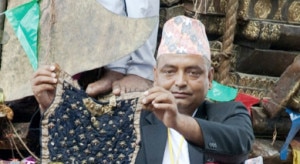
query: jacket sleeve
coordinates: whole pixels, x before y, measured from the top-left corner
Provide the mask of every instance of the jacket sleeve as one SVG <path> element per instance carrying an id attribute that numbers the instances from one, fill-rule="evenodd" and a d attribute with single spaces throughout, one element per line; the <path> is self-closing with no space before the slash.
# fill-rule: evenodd
<path id="1" fill-rule="evenodd" d="M 250 116 L 247 111 L 245 107 L 240 103 L 236 102 L 229 102 L 227 103 L 214 103 L 207 105 L 207 120 L 198 118 L 195 118 L 201 128 L 203 136 L 204 142 L 204 146 L 202 149 L 207 157 L 218 161 L 230 163 L 240 163 L 247 159 L 249 153 L 251 149 L 254 138 L 253 130 Z"/>

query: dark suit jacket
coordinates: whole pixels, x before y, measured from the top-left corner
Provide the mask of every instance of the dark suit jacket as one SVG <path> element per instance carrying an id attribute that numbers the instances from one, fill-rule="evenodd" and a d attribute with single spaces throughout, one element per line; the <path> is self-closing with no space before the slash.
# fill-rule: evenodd
<path id="1" fill-rule="evenodd" d="M 246 160 L 254 139 L 254 136 L 250 117 L 245 107 L 239 102 L 211 103 L 206 100 L 198 109 L 195 118 L 201 127 L 204 139 L 204 147 L 198 147 L 192 143 L 188 142 L 189 155 L 191 164 L 198 163 L 204 163 L 209 161 L 213 161 L 221 163 L 241 163 Z M 155 117 L 154 113 L 147 111 L 142 111 L 140 124 L 141 128 L 141 136 L 142 140 L 140 145 L 140 149 L 135 163 L 148 164 L 158 164 L 162 163 L 165 148 L 167 141 L 167 129 L 163 123 Z"/>

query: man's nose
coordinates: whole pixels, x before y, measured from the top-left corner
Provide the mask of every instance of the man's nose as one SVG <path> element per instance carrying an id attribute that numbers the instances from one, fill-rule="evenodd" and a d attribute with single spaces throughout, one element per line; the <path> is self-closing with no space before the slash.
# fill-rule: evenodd
<path id="1" fill-rule="evenodd" d="M 179 73 L 176 78 L 175 85 L 178 87 L 182 87 L 187 85 L 187 81 L 186 77 L 184 73 Z"/>

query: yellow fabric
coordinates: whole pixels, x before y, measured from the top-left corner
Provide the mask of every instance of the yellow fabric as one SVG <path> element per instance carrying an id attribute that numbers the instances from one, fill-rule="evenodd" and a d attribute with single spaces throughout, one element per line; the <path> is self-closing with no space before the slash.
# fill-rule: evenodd
<path id="1" fill-rule="evenodd" d="M 295 140 L 292 140 L 290 144 L 292 149 L 293 160 L 293 164 L 299 164 L 300 162 L 300 142 L 298 140 L 294 139 Z"/>
<path id="2" fill-rule="evenodd" d="M 293 158 L 293 164 L 299 164 L 300 162 L 300 150 L 294 149 L 292 150 Z"/>

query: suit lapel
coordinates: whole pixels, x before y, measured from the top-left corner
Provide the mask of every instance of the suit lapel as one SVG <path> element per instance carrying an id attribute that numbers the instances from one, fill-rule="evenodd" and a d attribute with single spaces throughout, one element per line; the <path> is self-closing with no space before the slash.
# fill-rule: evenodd
<path id="1" fill-rule="evenodd" d="M 208 116 L 207 117 L 207 112 L 205 107 L 207 102 L 206 101 L 204 102 L 199 106 L 197 111 L 194 117 L 197 118 L 201 118 L 207 120 Z"/>
<path id="2" fill-rule="evenodd" d="M 194 146 L 193 145 L 189 143 L 188 146 L 190 161 L 191 164 L 196 163 L 204 163 L 204 153 L 199 153 L 199 151 L 201 151 L 198 147 Z M 194 117 L 197 118 L 199 118 L 207 120 L 208 118 L 207 112 L 206 109 L 206 105 L 207 101 L 204 102 L 199 106 L 197 111 Z"/>
<path id="3" fill-rule="evenodd" d="M 154 115 L 153 114 L 149 114 L 146 118 L 147 120 L 150 124 L 142 127 L 142 137 L 145 148 L 146 159 L 148 164 L 155 163 L 162 163 L 165 148 L 167 139 L 167 135 L 166 128 L 163 124 L 163 123 L 156 119 Z"/>

